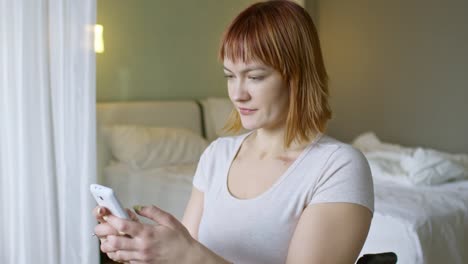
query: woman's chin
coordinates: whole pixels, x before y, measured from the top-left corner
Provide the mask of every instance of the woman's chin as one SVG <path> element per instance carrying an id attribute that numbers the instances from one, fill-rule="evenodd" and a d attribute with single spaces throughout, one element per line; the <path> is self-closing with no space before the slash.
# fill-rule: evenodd
<path id="1" fill-rule="evenodd" d="M 247 122 L 240 122 L 242 123 L 242 127 L 246 130 L 253 130 L 258 128 L 256 124 L 254 124 Z"/>

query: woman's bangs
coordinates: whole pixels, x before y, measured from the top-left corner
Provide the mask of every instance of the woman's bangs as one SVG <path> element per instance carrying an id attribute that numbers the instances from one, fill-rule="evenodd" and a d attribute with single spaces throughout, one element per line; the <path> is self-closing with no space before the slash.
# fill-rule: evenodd
<path id="1" fill-rule="evenodd" d="M 229 34 L 223 44 L 221 55 L 221 60 L 228 59 L 236 63 L 239 60 L 245 62 L 252 61 L 259 56 L 254 56 L 254 51 L 253 47 L 252 42 L 249 37 L 245 34 Z"/>

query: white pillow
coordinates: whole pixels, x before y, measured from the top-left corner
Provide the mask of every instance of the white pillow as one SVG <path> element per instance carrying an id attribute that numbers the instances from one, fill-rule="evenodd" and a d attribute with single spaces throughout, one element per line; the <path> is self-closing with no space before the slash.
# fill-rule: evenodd
<path id="1" fill-rule="evenodd" d="M 134 169 L 144 169 L 155 168 L 185 163 L 190 163 L 197 162 L 208 144 L 206 140 L 199 135 L 187 129 L 126 125 L 114 125 L 103 128 L 103 131 L 112 154 L 117 161 L 129 164 Z"/>
<path id="2" fill-rule="evenodd" d="M 411 148 L 402 146 L 397 144 L 393 144 L 385 142 L 383 142 L 378 138 L 374 132 L 367 132 L 360 135 L 353 140 L 352 145 L 360 150 L 365 153 L 370 152 L 383 152 L 399 154 L 406 155 L 412 155 L 414 150 Z"/>
<path id="3" fill-rule="evenodd" d="M 449 154 L 429 149 L 417 148 L 411 156 L 403 158 L 400 165 L 408 172 L 408 176 L 410 181 L 417 185 L 435 185 L 451 181 L 463 180 L 468 178 L 468 168 L 463 167 L 463 164 L 451 158 Z"/>
<path id="4" fill-rule="evenodd" d="M 409 183 L 415 185 L 435 185 L 447 182 L 468 179 L 468 155 L 464 154 L 450 154 L 426 148 L 411 148 L 383 142 L 372 132 L 367 132 L 357 137 L 353 142 L 353 146 L 363 151 L 369 162 L 372 172 L 374 176 L 383 176 L 388 179 L 401 179 L 406 178 Z"/>

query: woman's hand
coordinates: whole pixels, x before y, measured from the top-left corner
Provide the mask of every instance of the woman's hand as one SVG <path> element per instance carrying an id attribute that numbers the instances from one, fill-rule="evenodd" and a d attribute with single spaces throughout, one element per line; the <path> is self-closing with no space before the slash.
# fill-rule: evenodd
<path id="1" fill-rule="evenodd" d="M 192 263 L 190 256 L 194 257 L 198 254 L 193 254 L 198 242 L 192 238 L 188 231 L 175 217 L 154 206 L 146 206 L 135 210 L 138 214 L 154 221 L 154 224 L 147 224 L 141 223 L 133 212 L 129 212 L 132 220 L 127 220 L 119 218 L 107 213 L 107 211 L 95 210 L 95 215 L 100 223 L 95 229 L 95 233 L 101 240 L 101 250 L 107 254 L 110 258 L 116 261 L 128 263 Z"/>
<path id="2" fill-rule="evenodd" d="M 102 245 L 104 243 L 109 235 L 126 235 L 122 233 L 120 233 L 113 227 L 105 221 L 104 217 L 106 217 L 112 213 L 107 209 L 107 208 L 99 206 L 98 206 L 94 208 L 93 213 L 96 219 L 99 223 L 95 228 L 95 233 L 94 233 L 100 240 Z M 139 222 L 139 220 L 137 216 L 131 210 L 127 209 L 126 210 L 127 212 L 130 217 L 133 221 Z"/>

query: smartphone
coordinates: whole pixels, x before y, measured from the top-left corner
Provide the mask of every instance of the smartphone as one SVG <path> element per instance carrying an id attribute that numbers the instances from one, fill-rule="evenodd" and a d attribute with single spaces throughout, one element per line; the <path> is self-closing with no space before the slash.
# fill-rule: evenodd
<path id="1" fill-rule="evenodd" d="M 117 198 L 112 188 L 97 184 L 90 184 L 90 190 L 98 205 L 107 208 L 115 216 L 125 219 L 130 219 L 127 213 Z"/>

